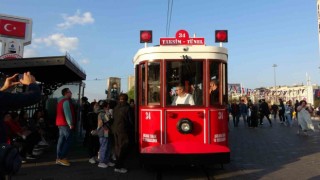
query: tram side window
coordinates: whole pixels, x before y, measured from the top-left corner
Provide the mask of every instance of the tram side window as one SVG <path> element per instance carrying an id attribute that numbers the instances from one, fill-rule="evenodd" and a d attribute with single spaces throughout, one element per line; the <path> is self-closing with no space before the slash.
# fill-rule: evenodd
<path id="1" fill-rule="evenodd" d="M 166 67 L 167 67 L 166 72 L 166 78 L 167 82 L 166 86 L 167 90 L 166 101 L 166 105 L 175 105 L 174 101 L 177 97 L 180 90 L 179 87 L 183 87 L 185 93 L 189 94 L 194 101 L 194 105 L 199 106 L 203 105 L 203 61 L 201 60 L 194 61 L 190 60 L 191 61 L 168 61 Z M 183 104 L 188 104 L 187 102 Z"/>
<path id="2" fill-rule="evenodd" d="M 141 97 L 141 105 L 145 105 L 145 91 L 146 93 L 145 86 L 146 79 L 145 76 L 145 64 L 141 64 L 140 67 L 141 65 L 141 82 L 142 80 L 141 85 L 141 92 L 139 92 Z"/>
<path id="3" fill-rule="evenodd" d="M 153 63 L 148 63 L 148 101 L 148 105 L 160 105 L 160 63 L 158 62 L 151 62 Z"/>
<path id="4" fill-rule="evenodd" d="M 219 104 L 220 100 L 220 91 L 219 93 L 220 87 L 220 80 L 221 78 L 219 76 L 219 62 L 211 62 L 210 65 L 210 77 L 209 90 L 210 100 L 209 98 L 210 104 L 211 105 L 215 105 Z"/>

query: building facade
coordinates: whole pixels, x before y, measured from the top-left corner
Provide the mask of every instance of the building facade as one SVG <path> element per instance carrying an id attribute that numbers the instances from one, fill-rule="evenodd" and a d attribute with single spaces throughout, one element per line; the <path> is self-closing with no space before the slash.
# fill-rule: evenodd
<path id="1" fill-rule="evenodd" d="M 130 91 L 135 85 L 135 76 L 133 75 L 129 75 L 128 78 L 128 84 L 127 88 L 128 86 L 128 91 Z"/>
<path id="2" fill-rule="evenodd" d="M 319 103 L 320 97 L 320 87 L 316 85 L 297 85 L 293 86 L 281 86 L 266 88 L 260 88 L 254 89 L 254 91 L 247 97 L 253 100 L 255 102 L 260 99 L 264 99 L 270 104 L 277 104 L 279 103 L 279 99 L 281 99 L 285 102 L 291 100 L 292 102 L 304 100 L 306 100 L 308 104 L 310 104 L 314 106 L 318 106 L 320 102 Z"/>

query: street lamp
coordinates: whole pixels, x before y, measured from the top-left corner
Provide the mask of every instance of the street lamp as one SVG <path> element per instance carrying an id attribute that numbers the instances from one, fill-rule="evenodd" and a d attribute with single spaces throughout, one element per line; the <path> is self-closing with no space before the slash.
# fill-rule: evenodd
<path id="1" fill-rule="evenodd" d="M 275 102 L 277 102 L 277 93 L 276 80 L 276 70 L 275 70 L 277 66 L 277 64 L 273 64 L 272 66 L 274 69 L 274 80 L 275 94 Z"/>

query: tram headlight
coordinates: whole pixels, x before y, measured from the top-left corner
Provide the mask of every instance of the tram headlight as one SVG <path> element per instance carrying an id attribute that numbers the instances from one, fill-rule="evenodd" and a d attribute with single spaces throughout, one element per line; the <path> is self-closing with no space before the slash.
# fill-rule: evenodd
<path id="1" fill-rule="evenodd" d="M 216 30 L 215 33 L 215 42 L 228 42 L 228 31 L 226 30 Z"/>
<path id="2" fill-rule="evenodd" d="M 152 31 L 150 30 L 141 30 L 140 33 L 140 43 L 152 43 Z"/>
<path id="3" fill-rule="evenodd" d="M 192 121 L 186 118 L 182 118 L 184 119 L 179 120 L 177 124 L 177 128 L 180 133 L 186 134 L 191 133 L 193 129 L 193 125 Z"/>

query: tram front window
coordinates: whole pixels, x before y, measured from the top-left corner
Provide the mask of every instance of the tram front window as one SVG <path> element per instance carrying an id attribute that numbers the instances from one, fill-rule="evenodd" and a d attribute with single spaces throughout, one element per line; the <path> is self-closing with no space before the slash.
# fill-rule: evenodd
<path id="1" fill-rule="evenodd" d="M 184 93 L 191 95 L 191 99 L 195 102 L 193 103 L 179 103 L 182 104 L 186 104 L 199 106 L 203 105 L 203 61 L 193 61 L 168 61 L 166 65 L 166 82 L 167 94 L 166 105 L 179 105 L 175 102 L 177 99 L 179 88 L 183 87 Z"/>

